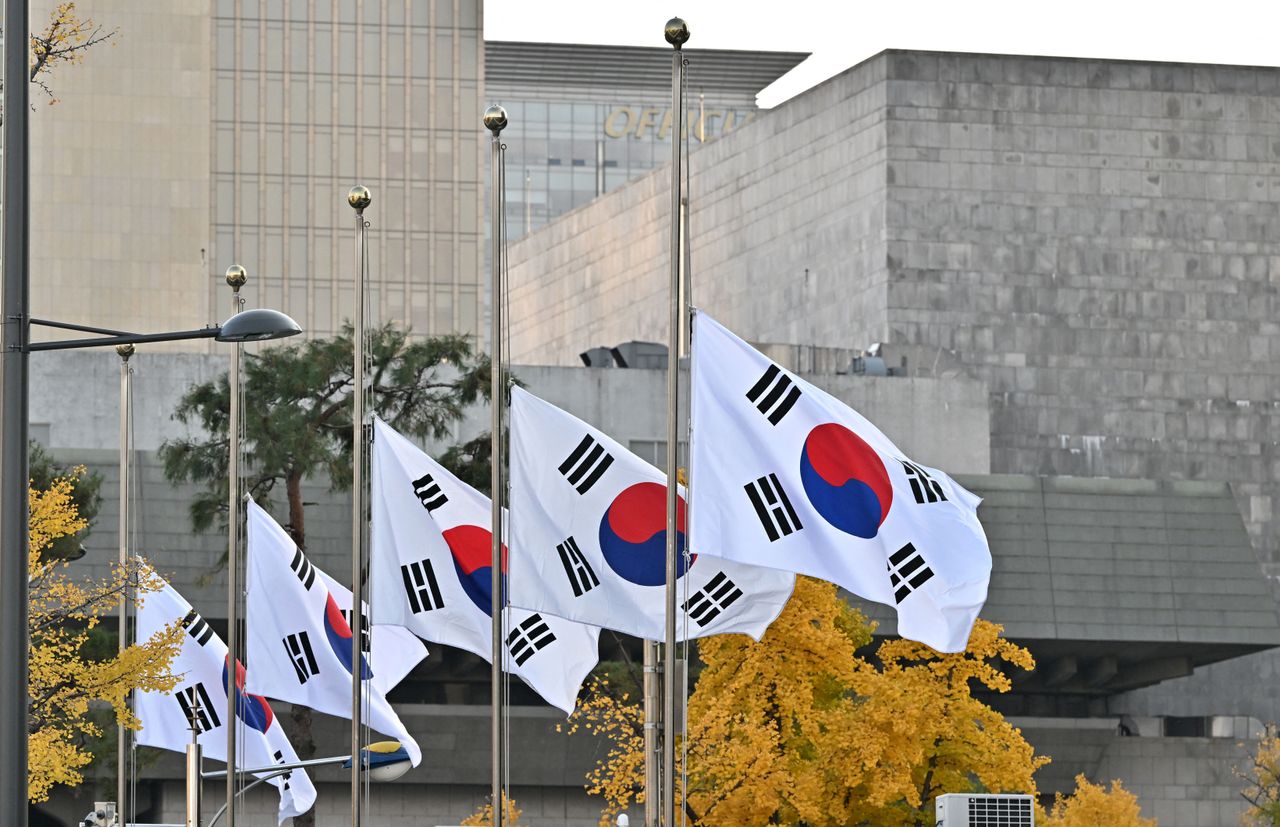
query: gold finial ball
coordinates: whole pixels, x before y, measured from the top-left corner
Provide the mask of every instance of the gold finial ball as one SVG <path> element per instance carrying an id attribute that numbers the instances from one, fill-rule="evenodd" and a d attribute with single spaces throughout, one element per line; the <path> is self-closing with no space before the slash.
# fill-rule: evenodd
<path id="1" fill-rule="evenodd" d="M 358 211 L 362 210 L 369 206 L 372 199 L 370 190 L 361 184 L 350 188 L 348 195 L 348 202 L 351 207 Z"/>
<path id="2" fill-rule="evenodd" d="M 668 43 L 678 50 L 689 40 L 690 34 L 687 24 L 684 20 L 678 17 L 673 17 L 665 24 L 664 31 L 664 36 Z"/>
<path id="3" fill-rule="evenodd" d="M 115 349 L 117 353 L 123 361 L 128 361 L 131 356 L 135 354 L 135 346 L 132 344 L 123 344 L 117 346 Z"/>
<path id="4" fill-rule="evenodd" d="M 226 282 L 236 293 L 247 281 L 247 272 L 245 268 L 237 264 L 229 266 L 225 275 Z"/>
<path id="5" fill-rule="evenodd" d="M 506 110 L 502 107 L 496 104 L 488 107 L 485 111 L 483 117 L 483 125 L 497 136 L 508 124 L 508 120 Z"/>

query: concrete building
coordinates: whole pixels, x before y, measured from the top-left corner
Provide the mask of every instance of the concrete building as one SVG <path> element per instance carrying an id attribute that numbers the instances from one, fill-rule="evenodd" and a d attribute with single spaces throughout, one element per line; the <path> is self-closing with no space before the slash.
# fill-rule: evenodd
<path id="1" fill-rule="evenodd" d="M 507 148 L 507 237 L 517 239 L 551 220 L 670 161 L 671 131 L 671 49 L 591 45 L 503 42 L 485 43 L 486 97 L 508 109 L 509 125 L 503 134 Z M 688 90 L 691 95 L 683 138 L 698 144 L 728 133 L 757 117 L 756 94 L 807 57 L 806 53 L 701 50 L 689 53 Z"/>
<path id="2" fill-rule="evenodd" d="M 693 148 L 689 161 L 694 302 L 750 340 L 854 348 L 882 342 L 893 363 L 906 357 L 911 375 L 971 377 L 990 392 L 993 472 L 1229 481 L 1267 571 L 1280 574 L 1280 453 L 1280 322 L 1280 154 L 1274 139 L 1280 120 L 1280 69 L 888 51 L 870 59 L 715 141 Z M 510 255 L 514 359 L 536 364 L 568 364 L 590 346 L 665 337 L 669 179 L 659 170 L 513 245 Z"/>
<path id="3" fill-rule="evenodd" d="M 305 2 L 298 0 L 179 0 L 157 9 L 122 0 L 100 0 L 90 10 L 95 20 L 117 33 L 79 69 L 63 71 L 52 81 L 61 103 L 37 109 L 32 119 L 33 164 L 32 305 L 34 315 L 114 328 L 147 331 L 189 329 L 222 319 L 231 311 L 223 274 L 230 263 L 242 263 L 251 273 L 247 302 L 287 311 L 312 335 L 332 334 L 350 316 L 353 305 L 353 216 L 345 192 L 357 182 L 372 188 L 370 266 L 379 279 L 370 303 L 378 318 L 394 315 L 424 331 L 478 333 L 484 309 L 480 277 L 483 219 L 480 118 L 483 83 L 482 14 L 480 0 L 441 3 Z M 55 4 L 35 3 L 33 22 Z M 207 350 L 209 345 L 184 343 L 169 349 Z"/>

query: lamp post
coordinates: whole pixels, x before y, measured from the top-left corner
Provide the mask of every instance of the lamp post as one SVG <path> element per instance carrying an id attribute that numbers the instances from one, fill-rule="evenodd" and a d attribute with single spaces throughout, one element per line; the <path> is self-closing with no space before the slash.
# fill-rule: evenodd
<path id="1" fill-rule="evenodd" d="M 27 667 L 28 661 L 27 600 L 28 467 L 27 460 L 28 385 L 27 358 L 30 352 L 133 345 L 144 343 L 207 339 L 231 343 L 279 339 L 303 332 L 295 320 L 275 310 L 260 309 L 241 312 L 221 324 L 194 330 L 141 334 L 72 323 L 30 318 L 26 313 L 25 241 L 22 247 L 22 269 L 14 271 L 10 247 L 14 208 L 10 210 L 11 183 L 6 175 L 4 226 L 3 338 L 0 348 L 0 547 L 6 550 L 0 557 L 0 825 L 22 827 L 27 824 Z M 90 337 L 35 343 L 29 342 L 29 325 L 96 334 Z M 6 25 L 13 25 L 12 7 L 26 5 L 6 0 Z M 10 90 L 26 83 L 5 84 L 4 101 L 11 102 Z M 18 38 L 5 39 L 6 69 L 10 68 L 9 44 Z M 8 139 L 10 125 L 8 117 L 3 128 Z M 6 171 L 12 159 L 5 150 Z M 13 283 L 20 276 L 23 283 L 17 289 Z"/>

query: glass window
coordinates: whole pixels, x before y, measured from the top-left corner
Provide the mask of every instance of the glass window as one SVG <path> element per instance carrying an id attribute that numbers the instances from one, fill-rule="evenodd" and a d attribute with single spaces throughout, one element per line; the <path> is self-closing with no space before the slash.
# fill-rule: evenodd
<path id="1" fill-rule="evenodd" d="M 357 174 L 355 167 L 355 153 L 356 137 L 354 129 L 341 129 L 338 136 L 337 161 L 338 175 L 339 179 L 352 180 Z"/>
<path id="2" fill-rule="evenodd" d="M 306 72 L 308 65 L 308 48 L 307 31 L 305 26 L 293 25 L 290 29 L 289 39 L 290 43 L 290 70 L 294 72 Z"/>
<path id="3" fill-rule="evenodd" d="M 230 70 L 235 70 L 236 31 L 233 23 L 221 23 L 217 24 L 216 37 L 216 52 L 217 58 L 215 64 L 215 69 Z"/>
<path id="4" fill-rule="evenodd" d="M 239 129 L 240 149 L 238 160 L 239 167 L 236 171 L 240 173 L 258 173 L 258 157 L 259 145 L 257 129 L 252 127 Z"/>
<path id="5" fill-rule="evenodd" d="M 307 259 L 308 246 L 306 232 L 294 230 L 289 236 L 289 261 L 287 271 L 288 275 L 294 275 L 306 279 L 310 274 Z"/>
<path id="6" fill-rule="evenodd" d="M 437 78 L 448 78 L 453 76 L 453 38 L 451 33 L 437 33 L 435 40 L 435 73 Z"/>
<path id="7" fill-rule="evenodd" d="M 269 123 L 280 123 L 284 120 L 283 83 L 283 74 L 268 74 L 266 78 L 266 91 L 265 107 L 263 113 L 263 120 Z"/>
<path id="8" fill-rule="evenodd" d="M 332 123 L 333 105 L 332 99 L 333 87 L 329 81 L 316 80 L 314 84 L 314 91 L 313 98 L 314 104 L 311 119 L 315 125 L 328 125 Z"/>
<path id="9" fill-rule="evenodd" d="M 265 68 L 269 71 L 283 71 L 283 57 L 284 35 L 283 25 L 279 23 L 270 23 L 265 28 L 266 42 L 264 46 L 265 54 Z"/>
<path id="10" fill-rule="evenodd" d="M 341 74 L 353 74 L 356 67 L 356 34 L 354 26 L 340 26 L 338 33 L 338 52 L 336 64 L 336 71 Z M 348 5 L 344 2 L 343 6 Z"/>
<path id="11" fill-rule="evenodd" d="M 333 73 L 333 35 L 331 27 L 326 25 L 322 26 L 317 25 L 315 29 L 315 42 L 314 46 L 315 52 L 315 72 L 323 74 Z"/>
<path id="12" fill-rule="evenodd" d="M 216 169 L 223 171 L 232 172 L 235 168 L 234 158 L 235 144 L 235 131 L 229 127 L 219 127 L 215 133 Z"/>
<path id="13" fill-rule="evenodd" d="M 259 67 L 259 55 L 262 50 L 260 39 L 260 26 L 255 22 L 243 22 L 241 26 L 241 67 L 243 71 L 257 71 Z"/>
<path id="14" fill-rule="evenodd" d="M 293 127 L 289 134 L 289 174 L 305 177 L 307 169 L 307 134 L 305 128 L 299 127 Z"/>
<path id="15" fill-rule="evenodd" d="M 305 123 L 309 122 L 308 112 L 309 92 L 305 79 L 301 77 L 294 77 L 290 85 L 290 99 L 289 116 L 291 121 L 295 123 Z"/>
<path id="16" fill-rule="evenodd" d="M 404 124 L 405 90 L 403 83 L 387 83 L 386 116 L 385 125 L 394 128 L 402 128 Z"/>
<path id="17" fill-rule="evenodd" d="M 432 57 L 429 45 L 430 41 L 429 32 L 414 31 L 411 36 L 410 59 L 412 77 L 419 78 L 429 78 L 430 61 Z"/>
<path id="18" fill-rule="evenodd" d="M 216 193 L 215 198 L 216 208 L 215 219 L 218 224 L 235 224 L 234 199 L 234 185 L 232 179 L 228 177 L 220 177 L 216 184 Z"/>
<path id="19" fill-rule="evenodd" d="M 409 69 L 405 62 L 405 46 L 406 38 L 404 29 L 396 28 L 389 31 L 386 39 L 387 73 L 390 77 L 402 77 Z"/>
<path id="20" fill-rule="evenodd" d="M 239 87 L 239 112 L 241 120 L 247 122 L 257 122 L 259 118 L 259 98 L 258 77 L 255 73 L 243 75 Z"/>
<path id="21" fill-rule="evenodd" d="M 267 128 L 265 135 L 265 167 L 264 172 L 270 174 L 280 174 L 284 172 L 283 165 L 283 130 L 278 127 Z"/>
<path id="22" fill-rule="evenodd" d="M 381 25 L 381 3 L 377 0 L 366 0 L 363 3 L 363 20 L 365 25 L 377 27 Z"/>
<path id="23" fill-rule="evenodd" d="M 463 33 L 459 40 L 459 77 L 468 80 L 476 80 L 478 76 L 478 69 L 479 61 L 476 34 Z"/>
<path id="24" fill-rule="evenodd" d="M 339 95 L 336 122 L 340 125 L 354 125 L 356 117 L 356 86 L 354 78 L 342 77 L 339 82 Z"/>
<path id="25" fill-rule="evenodd" d="M 409 109 L 411 113 L 410 120 L 414 129 L 426 129 L 431 115 L 431 89 L 426 84 L 415 80 L 409 90 Z M 446 103 L 439 101 L 442 106 Z"/>
<path id="26" fill-rule="evenodd" d="M 403 0 L 388 0 L 387 17 L 387 24 L 393 26 L 401 26 L 405 24 L 405 12 Z M 414 0 L 408 0 L 411 4 Z"/>
<path id="27" fill-rule="evenodd" d="M 309 5 L 308 0 L 288 0 L 289 12 L 289 18 L 294 21 L 301 22 L 305 22 L 309 20 Z M 320 16 L 317 12 L 317 18 Z"/>
<path id="28" fill-rule="evenodd" d="M 355 23 L 356 19 L 357 3 L 352 0 L 339 0 L 338 4 L 338 20 L 342 23 Z"/>
<path id="29" fill-rule="evenodd" d="M 433 293 L 434 297 L 433 320 L 434 325 L 431 334 L 437 334 L 454 331 L 453 300 L 452 286 L 437 284 L 434 288 Z"/>
<path id="30" fill-rule="evenodd" d="M 387 135 L 387 177 L 393 180 L 403 178 L 405 174 L 405 161 L 404 138 L 403 134 L 396 133 Z"/>
<path id="31" fill-rule="evenodd" d="M 296 227 L 305 227 L 311 224 L 308 205 L 308 188 L 305 183 L 291 182 L 289 186 L 289 224 Z M 302 262 L 305 258 L 298 258 L 296 262 Z M 302 237 L 305 242 L 305 232 Z"/>
<path id="32" fill-rule="evenodd" d="M 327 130 L 317 130 L 314 135 L 313 175 L 325 177 L 332 175 L 332 140 L 331 133 Z"/>
<path id="33" fill-rule="evenodd" d="M 229 74 L 218 74 L 216 81 L 215 120 L 230 120 L 234 119 L 235 91 L 234 76 Z"/>
<path id="34" fill-rule="evenodd" d="M 366 76 L 381 76 L 381 70 L 383 50 L 382 49 L 381 34 L 379 30 L 370 30 L 366 28 L 363 34 L 363 70 Z M 365 4 L 367 8 L 376 4 Z"/>

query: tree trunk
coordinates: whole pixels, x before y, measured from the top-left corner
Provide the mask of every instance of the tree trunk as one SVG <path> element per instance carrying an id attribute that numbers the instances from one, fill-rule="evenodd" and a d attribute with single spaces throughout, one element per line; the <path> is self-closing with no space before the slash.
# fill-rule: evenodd
<path id="1" fill-rule="evenodd" d="M 312 710 L 294 703 L 290 717 L 291 725 L 288 735 L 301 761 L 315 757 L 316 746 L 312 734 Z M 301 487 L 301 475 L 293 471 L 286 479 L 286 490 L 289 508 L 288 533 L 300 549 L 306 552 L 305 535 L 305 518 Z M 294 827 L 315 827 L 315 813 L 314 809 L 293 819 Z"/>

